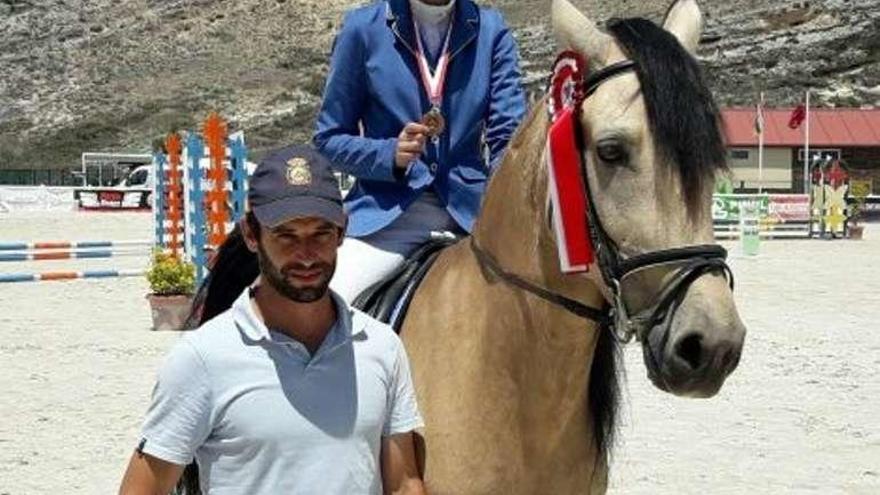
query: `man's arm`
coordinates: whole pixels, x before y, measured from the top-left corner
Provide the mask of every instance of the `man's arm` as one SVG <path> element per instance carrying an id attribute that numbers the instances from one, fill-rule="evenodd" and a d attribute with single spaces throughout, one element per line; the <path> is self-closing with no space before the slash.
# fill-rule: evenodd
<path id="1" fill-rule="evenodd" d="M 195 452 L 210 434 L 211 427 L 212 394 L 205 363 L 189 340 L 183 338 L 171 350 L 160 368 L 138 446 L 130 461 L 119 490 L 119 494 L 168 494 L 180 478 L 186 465 L 192 461 Z"/>
<path id="2" fill-rule="evenodd" d="M 136 451 L 132 456 L 122 481 L 119 491 L 119 495 L 167 495 L 173 489 L 183 473 L 184 466 L 179 465 L 164 461 L 152 456 Z"/>
<path id="3" fill-rule="evenodd" d="M 420 471 L 416 450 L 415 433 L 409 432 L 382 438 L 382 445 L 381 464 L 384 490 L 384 494 L 405 495 L 422 495 L 427 493 L 424 486 Z"/>

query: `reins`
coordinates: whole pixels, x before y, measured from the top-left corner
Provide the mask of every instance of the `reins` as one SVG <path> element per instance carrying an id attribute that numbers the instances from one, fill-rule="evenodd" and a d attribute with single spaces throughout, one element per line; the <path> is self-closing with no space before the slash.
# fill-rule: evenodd
<path id="1" fill-rule="evenodd" d="M 480 248 L 472 235 L 469 239 L 470 246 L 480 265 L 494 276 L 508 284 L 523 290 L 558 306 L 579 317 L 592 320 L 603 326 L 611 323 L 609 308 L 601 310 L 564 296 L 552 292 L 526 280 L 517 275 L 504 270 L 491 254 Z"/>

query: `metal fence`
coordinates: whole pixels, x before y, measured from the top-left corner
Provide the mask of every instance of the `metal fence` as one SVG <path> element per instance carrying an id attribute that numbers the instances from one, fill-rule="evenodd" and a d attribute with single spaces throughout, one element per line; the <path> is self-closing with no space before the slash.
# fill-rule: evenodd
<path id="1" fill-rule="evenodd" d="M 0 169 L 0 185 L 13 185 L 36 186 L 40 185 L 51 186 L 68 186 L 81 185 L 82 180 L 69 169 L 56 169 L 48 170 L 26 169 Z"/>

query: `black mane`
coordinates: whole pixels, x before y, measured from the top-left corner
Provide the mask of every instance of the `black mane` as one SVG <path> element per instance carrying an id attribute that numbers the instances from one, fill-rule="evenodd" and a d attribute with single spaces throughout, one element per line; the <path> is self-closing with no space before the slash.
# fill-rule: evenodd
<path id="1" fill-rule="evenodd" d="M 726 169 L 726 152 L 722 136 L 719 111 L 697 61 L 685 49 L 672 34 L 648 20 L 635 18 L 631 19 L 614 19 L 608 22 L 608 29 L 630 59 L 636 62 L 636 71 L 647 110 L 647 115 L 658 152 L 668 161 L 678 165 L 686 203 L 690 212 L 698 212 L 702 193 L 707 181 L 713 181 L 716 169 Z"/>
<path id="2" fill-rule="evenodd" d="M 726 153 L 720 129 L 719 111 L 695 59 L 685 50 L 674 36 L 651 21 L 637 18 L 609 21 L 607 28 L 630 59 L 636 62 L 636 69 L 655 146 L 665 161 L 677 164 L 681 178 L 685 203 L 691 213 L 700 211 L 701 194 L 708 181 L 712 181 L 716 170 L 726 168 Z M 591 370 L 589 389 L 589 407 L 595 441 L 599 454 L 597 462 L 608 461 L 615 442 L 617 416 L 620 404 L 620 348 L 610 328 L 601 328 Z"/>

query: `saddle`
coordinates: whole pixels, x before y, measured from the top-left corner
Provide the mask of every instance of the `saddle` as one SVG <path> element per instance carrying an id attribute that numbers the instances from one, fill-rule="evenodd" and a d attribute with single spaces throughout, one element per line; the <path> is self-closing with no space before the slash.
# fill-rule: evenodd
<path id="1" fill-rule="evenodd" d="M 387 277 L 371 286 L 356 297 L 351 305 L 378 320 L 391 326 L 395 332 L 399 333 L 410 303 L 416 290 L 442 250 L 456 243 L 459 239 L 453 236 L 434 237 L 428 242 L 420 247 L 399 267 Z"/>

